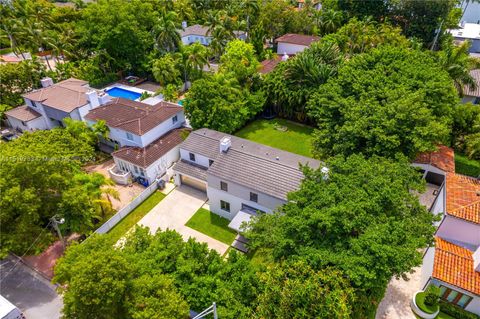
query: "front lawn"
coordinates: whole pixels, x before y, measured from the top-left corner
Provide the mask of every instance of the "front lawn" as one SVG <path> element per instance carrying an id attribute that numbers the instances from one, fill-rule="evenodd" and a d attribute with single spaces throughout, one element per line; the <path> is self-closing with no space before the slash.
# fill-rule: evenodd
<path id="1" fill-rule="evenodd" d="M 476 177 L 480 176 L 480 161 L 476 160 L 469 159 L 464 155 L 459 154 L 455 154 L 455 172 L 461 174 Z"/>
<path id="2" fill-rule="evenodd" d="M 201 207 L 191 218 L 185 225 L 206 235 L 222 242 L 229 245 L 233 242 L 237 234 L 234 230 L 228 228 L 229 220 L 222 217 L 207 210 Z"/>
<path id="3" fill-rule="evenodd" d="M 122 219 L 115 227 L 111 229 L 108 233 L 116 242 L 121 238 L 135 225 L 154 207 L 163 199 L 166 195 L 159 191 L 155 191 L 129 214 Z"/>
<path id="4" fill-rule="evenodd" d="M 270 120 L 260 119 L 252 122 L 235 133 L 236 136 L 273 147 L 301 155 L 311 157 L 312 139 L 313 128 L 308 126 L 281 119 L 276 119 Z"/>

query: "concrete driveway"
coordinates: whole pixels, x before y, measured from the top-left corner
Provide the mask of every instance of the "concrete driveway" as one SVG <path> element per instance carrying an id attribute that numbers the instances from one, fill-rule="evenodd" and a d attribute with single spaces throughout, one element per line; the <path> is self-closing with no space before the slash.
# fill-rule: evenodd
<path id="1" fill-rule="evenodd" d="M 15 259 L 9 257 L 0 262 L 0 290 L 2 295 L 21 310 L 28 319 L 56 319 L 60 318 L 61 312 L 63 305 L 62 299 L 58 295 L 55 290 L 55 286 L 34 271 Z"/>
<path id="2" fill-rule="evenodd" d="M 159 229 L 164 230 L 168 229 L 175 230 L 180 233 L 185 240 L 191 237 L 195 238 L 199 242 L 207 243 L 210 249 L 214 249 L 222 255 L 225 253 L 229 246 L 204 234 L 185 226 L 186 223 L 205 202 L 207 198 L 205 193 L 188 186 L 182 185 L 175 189 L 158 204 L 146 215 L 138 222 L 139 225 L 146 226 L 150 228 L 151 233 L 155 233 Z"/>

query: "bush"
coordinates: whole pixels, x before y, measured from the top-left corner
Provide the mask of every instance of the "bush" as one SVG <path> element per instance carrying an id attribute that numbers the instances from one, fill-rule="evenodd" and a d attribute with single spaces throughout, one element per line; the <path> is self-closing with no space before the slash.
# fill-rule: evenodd
<path id="1" fill-rule="evenodd" d="M 446 314 L 458 319 L 480 319 L 480 316 L 477 315 L 469 312 L 459 307 L 445 301 L 441 300 L 439 304 L 440 304 L 440 310 Z"/>
<path id="2" fill-rule="evenodd" d="M 456 153 L 455 156 L 455 169 L 457 173 L 474 177 L 480 176 L 480 161 L 471 159 L 468 159 L 468 157 L 461 154 Z"/>
<path id="3" fill-rule="evenodd" d="M 426 289 L 425 294 L 425 298 L 424 303 L 428 306 L 437 307 L 438 305 L 439 300 L 440 290 L 437 286 L 433 285 L 431 285 Z"/>

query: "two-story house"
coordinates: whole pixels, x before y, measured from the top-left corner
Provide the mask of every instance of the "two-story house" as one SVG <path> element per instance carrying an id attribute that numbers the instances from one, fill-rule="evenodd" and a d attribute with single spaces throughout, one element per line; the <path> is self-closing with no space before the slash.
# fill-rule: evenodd
<path id="1" fill-rule="evenodd" d="M 180 128 L 185 122 L 183 107 L 176 104 L 163 101 L 154 105 L 150 105 L 143 103 L 122 98 L 114 98 L 112 101 L 89 112 L 85 117 L 88 124 L 92 125 L 102 119 L 109 128 L 109 138 L 104 142 L 117 149 L 112 154 L 115 164 L 109 171 L 111 178 L 118 183 L 127 184 L 132 176 L 144 184 L 150 184 L 163 175 L 166 171 L 179 157 L 179 146 L 182 141 L 183 132 Z"/>
<path id="2" fill-rule="evenodd" d="M 23 95 L 25 105 L 10 110 L 5 113 L 10 126 L 21 131 L 29 131 L 49 129 L 60 126 L 64 126 L 63 119 L 68 118 L 76 120 L 83 120 L 85 115 L 91 110 L 109 101 L 109 95 L 99 95 L 97 91 L 88 87 L 88 82 L 72 78 L 54 84 L 52 78 L 45 78 L 41 80 L 42 89 L 34 90 Z"/>
<path id="3" fill-rule="evenodd" d="M 422 169 L 428 182 L 440 183 L 440 188 L 435 191 L 437 195 L 429 210 L 434 214 L 443 213 L 442 218 L 438 225 L 435 236 L 435 245 L 428 248 L 424 255 L 422 268 L 421 285 L 424 289 L 431 283 L 441 288 L 441 298 L 467 311 L 480 315 L 480 180 L 455 173 L 454 152 L 448 147 L 440 146 L 436 152 L 421 154 L 414 165 Z"/>
<path id="4" fill-rule="evenodd" d="M 287 193 L 297 190 L 304 176 L 298 165 L 303 164 L 317 169 L 320 165 L 319 161 L 270 147 L 247 140 L 209 129 L 200 129 L 190 133 L 188 137 L 180 146 L 180 156 L 181 160 L 174 165 L 175 181 L 177 185 L 185 184 L 201 190 L 207 193 L 211 211 L 230 220 L 240 215 L 253 215 L 259 212 L 270 213 L 278 207 L 287 202 Z"/>

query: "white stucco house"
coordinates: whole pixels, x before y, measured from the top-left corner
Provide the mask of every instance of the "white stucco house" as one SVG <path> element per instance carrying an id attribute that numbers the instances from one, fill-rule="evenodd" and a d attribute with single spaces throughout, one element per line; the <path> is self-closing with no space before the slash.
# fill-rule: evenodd
<path id="1" fill-rule="evenodd" d="M 134 178 L 147 186 L 166 173 L 167 169 L 179 158 L 179 146 L 182 141 L 183 134 L 181 128 L 185 122 L 184 109 L 179 105 L 163 101 L 153 105 L 143 103 L 122 98 L 114 98 L 112 101 L 89 112 L 85 117 L 88 124 L 92 125 L 102 119 L 109 128 L 109 138 L 105 143 L 117 149 L 112 154 L 116 166 L 109 168 L 110 177 L 119 184 L 129 184 L 129 179 Z"/>
<path id="2" fill-rule="evenodd" d="M 84 120 L 84 116 L 91 110 L 109 101 L 109 95 L 99 95 L 97 91 L 88 87 L 88 82 L 72 78 L 54 84 L 51 78 L 46 78 L 42 79 L 42 88 L 22 95 L 26 104 L 10 110 L 5 113 L 8 122 L 12 128 L 22 131 L 29 131 L 50 129 L 60 126 L 64 126 L 63 119 L 68 118 L 76 120 Z"/>
<path id="3" fill-rule="evenodd" d="M 299 34 L 286 34 L 274 40 L 277 44 L 277 55 L 294 55 L 304 50 L 310 46 L 314 42 L 319 40 L 320 38 L 316 36 L 305 35 Z"/>
<path id="4" fill-rule="evenodd" d="M 437 191 L 437 195 L 429 210 L 434 214 L 442 216 L 435 234 L 435 245 L 428 248 L 424 254 L 421 277 L 421 286 L 424 290 L 429 285 L 433 284 L 440 287 L 442 299 L 470 312 L 480 315 L 480 180 L 475 178 L 462 175 L 455 173 L 454 151 L 446 146 L 439 146 L 438 150 L 434 152 L 421 154 L 413 165 L 422 169 L 428 182 L 440 182 L 440 187 Z"/>
<path id="5" fill-rule="evenodd" d="M 455 29 L 451 29 L 447 31 L 453 36 L 456 41 L 462 42 L 467 40 L 471 42 L 471 46 L 470 47 L 469 52 L 474 53 L 480 53 L 480 24 L 474 23 L 467 23 L 463 22 Z"/>
<path id="6" fill-rule="evenodd" d="M 175 183 L 178 185 L 185 184 L 206 192 L 211 211 L 233 222 L 238 216 L 253 215 L 259 212 L 270 213 L 278 207 L 286 202 L 288 193 L 298 189 L 304 173 L 299 169 L 299 162 L 314 168 L 321 166 L 319 161 L 270 147 L 206 128 L 191 132 L 187 139 L 180 146 L 180 161 L 173 166 Z"/>
<path id="7" fill-rule="evenodd" d="M 206 46 L 210 45 L 212 38 L 208 30 L 208 27 L 196 24 L 197 25 L 187 26 L 186 22 L 182 22 L 182 30 L 178 31 L 180 32 L 181 40 L 184 45 L 189 45 L 196 42 L 200 43 Z M 246 40 L 246 33 L 243 31 L 234 31 L 235 36 L 237 39 Z"/>

